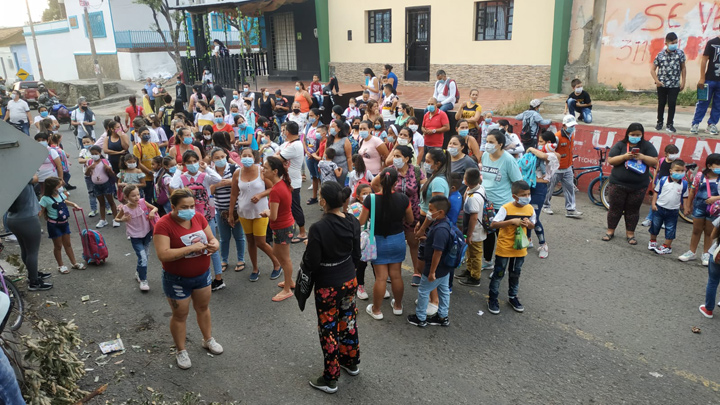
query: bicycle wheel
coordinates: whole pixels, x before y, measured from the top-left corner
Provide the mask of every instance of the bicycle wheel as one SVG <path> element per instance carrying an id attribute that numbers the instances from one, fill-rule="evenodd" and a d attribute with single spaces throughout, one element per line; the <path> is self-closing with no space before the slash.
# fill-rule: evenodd
<path id="1" fill-rule="evenodd" d="M 558 196 L 562 195 L 563 192 L 562 183 L 558 181 L 555 186 L 554 190 L 552 191 L 552 195 L 554 196 Z"/>
<path id="2" fill-rule="evenodd" d="M 602 183 L 600 190 L 600 196 L 602 203 L 602 205 L 604 205 L 606 209 L 609 209 L 609 201 L 607 193 L 607 189 L 609 184 L 609 177 L 606 177 Z"/>
<path id="3" fill-rule="evenodd" d="M 605 178 L 600 176 L 590 182 L 588 189 L 588 194 L 589 198 L 594 204 L 599 206 L 603 206 L 603 203 L 601 199 L 601 189 L 603 182 Z"/>
<path id="4" fill-rule="evenodd" d="M 13 331 L 17 331 L 20 327 L 22 323 L 24 314 L 24 304 L 19 291 L 15 285 L 6 277 L 4 280 L 8 290 L 8 295 L 10 299 L 10 312 L 6 326 L 10 328 Z"/>
<path id="5" fill-rule="evenodd" d="M 679 217 L 683 219 L 684 221 L 688 223 L 692 223 L 693 221 L 692 217 L 690 216 L 686 216 L 683 211 L 682 206 L 681 209 L 679 211 Z"/>

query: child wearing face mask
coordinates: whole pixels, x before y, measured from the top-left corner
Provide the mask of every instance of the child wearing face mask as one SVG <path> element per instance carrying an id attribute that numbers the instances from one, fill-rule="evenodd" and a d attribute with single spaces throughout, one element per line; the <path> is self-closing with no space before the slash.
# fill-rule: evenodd
<path id="1" fill-rule="evenodd" d="M 152 241 L 153 227 L 153 223 L 157 221 L 158 217 L 158 208 L 150 204 L 144 199 L 140 197 L 140 190 L 136 187 L 132 185 L 125 188 L 123 192 L 125 198 L 126 204 L 118 206 L 118 214 L 114 220 L 126 223 L 126 233 L 131 242 L 132 247 L 137 256 L 136 277 L 141 291 L 149 291 L 149 285 L 147 279 L 147 271 L 149 246 Z"/>
<path id="2" fill-rule="evenodd" d="M 89 147 L 90 159 L 85 162 L 85 176 L 90 177 L 93 185 L 93 194 L 98 200 L 100 211 L 100 220 L 96 227 L 99 228 L 105 227 L 108 223 L 106 220 L 106 202 L 109 204 L 114 218 L 117 214 L 117 210 L 113 196 L 116 191 L 114 179 L 115 175 L 109 162 L 102 157 L 102 150 L 99 146 L 96 145 Z M 113 220 L 113 227 L 117 227 L 121 225 Z"/>
<path id="3" fill-rule="evenodd" d="M 370 171 L 366 169 L 363 157 L 357 153 L 352 156 L 353 167 L 353 171 L 349 172 L 347 177 L 348 181 L 348 186 L 351 190 L 355 190 L 361 184 L 370 184 L 374 177 Z M 357 201 L 362 201 L 356 194 L 351 197 L 357 198 Z"/>
<path id="4" fill-rule="evenodd" d="M 489 288 L 488 311 L 493 314 L 499 314 L 500 310 L 498 299 L 500 282 L 504 278 L 505 270 L 509 271 L 508 301 L 513 309 L 518 312 L 523 312 L 524 308 L 517 296 L 519 285 L 519 278 L 528 248 L 515 249 L 515 236 L 518 228 L 522 228 L 521 232 L 526 233 L 528 229 L 534 229 L 536 220 L 534 209 L 530 204 L 531 194 L 530 185 L 526 182 L 521 180 L 512 183 L 512 192 L 514 201 L 503 205 L 494 216 L 490 227 L 498 230 L 495 255 L 495 264 Z"/>
<path id="5" fill-rule="evenodd" d="M 679 148 L 674 144 L 668 144 L 664 149 L 664 157 L 660 158 L 658 163 L 658 167 L 653 178 L 653 190 L 661 178 L 670 176 L 670 168 L 673 162 L 680 157 Z M 651 209 L 645 219 L 640 225 L 648 227 L 652 224 L 653 210 Z"/>
<path id="6" fill-rule="evenodd" d="M 480 150 L 483 151 L 485 150 L 486 138 L 491 126 L 493 123 L 492 116 L 493 118 L 493 111 L 489 111 L 484 114 L 483 120 L 480 125 L 480 138 L 481 136 L 480 145 Z"/>
<path id="7" fill-rule="evenodd" d="M 419 131 L 419 124 L 417 119 L 413 116 L 411 116 L 406 123 L 407 128 L 411 131 L 410 136 L 411 143 L 414 149 L 414 154 L 418 163 L 424 162 L 425 148 L 424 137 Z M 403 131 L 400 131 L 402 135 Z"/>
<path id="8" fill-rule="evenodd" d="M 132 154 L 127 154 L 121 161 L 119 174 L 117 175 L 118 193 L 119 201 L 123 202 L 125 197 L 119 197 L 123 189 L 126 185 L 136 185 L 141 191 L 141 197 L 145 198 L 143 191 L 146 185 L 146 175 L 138 166 L 138 158 Z"/>
<path id="9" fill-rule="evenodd" d="M 321 183 L 332 181 L 336 182 L 338 181 L 338 177 L 342 175 L 343 169 L 337 166 L 337 164 L 333 162 L 336 153 L 335 149 L 331 148 L 326 148 L 324 152 L 323 158 L 318 164 L 318 170 L 320 177 Z"/>
<path id="10" fill-rule="evenodd" d="M 93 217 L 97 215 L 98 211 L 97 200 L 94 193 L 94 189 L 92 180 L 92 176 L 85 175 L 85 181 L 91 210 L 88 214 L 89 217 Z M 85 136 L 82 140 L 83 147 L 79 152 L 78 163 L 84 166 L 91 160 L 90 148 L 93 146 L 93 140 L 89 136 Z"/>
<path id="11" fill-rule="evenodd" d="M 357 106 L 357 101 L 353 98 L 352 97 L 349 101 L 349 105 L 347 109 L 346 108 L 343 114 L 348 120 L 352 121 L 353 118 L 358 117 L 362 117 L 361 111 L 360 110 Z"/>
<path id="12" fill-rule="evenodd" d="M 688 196 L 688 184 L 685 178 L 685 162 L 679 159 L 677 159 L 672 162 L 670 169 L 670 175 L 661 177 L 654 187 L 654 194 L 651 206 L 654 213 L 650 230 L 650 240 L 648 249 L 662 255 L 672 253 L 671 243 L 675 238 L 675 233 L 679 212 L 683 203 Z M 665 244 L 658 246 L 657 241 L 657 237 L 663 224 L 665 228 Z"/>
<path id="13" fill-rule="evenodd" d="M 71 271 L 63 264 L 62 255 L 62 251 L 63 247 L 74 269 L 82 270 L 86 267 L 84 263 L 76 261 L 71 245 L 70 230 L 68 222 L 69 218 L 69 214 L 68 205 L 76 209 L 81 209 L 78 205 L 68 200 L 63 186 L 61 180 L 57 177 L 50 177 L 45 180 L 45 187 L 43 191 L 43 195 L 39 202 L 41 207 L 40 215 L 47 220 L 47 229 L 49 238 L 53 241 L 53 250 L 54 256 L 58 264 L 58 271 L 63 274 L 67 274 Z"/>
<path id="14" fill-rule="evenodd" d="M 270 156 L 274 156 L 279 149 L 279 145 L 273 141 L 272 135 L 272 131 L 264 131 L 264 132 L 261 138 L 261 145 L 259 151 L 264 160 L 266 158 Z"/>

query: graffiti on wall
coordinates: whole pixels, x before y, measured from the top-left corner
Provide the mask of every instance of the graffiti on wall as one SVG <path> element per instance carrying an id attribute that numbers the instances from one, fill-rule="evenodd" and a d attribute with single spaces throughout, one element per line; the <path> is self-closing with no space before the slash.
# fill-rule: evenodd
<path id="1" fill-rule="evenodd" d="M 687 75 L 689 87 L 699 79 L 699 63 L 705 46 L 708 40 L 719 35 L 718 27 L 720 23 L 720 1 L 689 1 L 635 0 L 631 2 L 624 0 L 607 0 L 601 45 L 598 78 L 599 82 L 612 86 L 620 82 L 628 89 L 649 89 L 654 87 L 649 73 L 650 65 L 658 53 L 664 50 L 665 35 L 669 32 L 675 32 L 679 38 L 679 48 L 683 50 L 687 57 Z"/>

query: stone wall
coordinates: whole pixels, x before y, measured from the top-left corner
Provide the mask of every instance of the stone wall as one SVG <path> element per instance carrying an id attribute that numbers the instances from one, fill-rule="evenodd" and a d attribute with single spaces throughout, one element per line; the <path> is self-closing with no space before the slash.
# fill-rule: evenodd
<path id="1" fill-rule="evenodd" d="M 47 87 L 51 89 L 57 94 L 61 101 L 67 105 L 74 105 L 79 97 L 82 96 L 86 98 L 88 102 L 100 100 L 98 87 L 97 84 L 82 84 L 62 82 L 48 81 L 46 83 Z M 117 83 L 104 83 L 105 93 L 106 97 L 119 93 Z"/>
<path id="2" fill-rule="evenodd" d="M 400 84 L 406 86 L 432 87 L 435 81 L 435 72 L 441 69 L 445 70 L 449 78 L 454 79 L 461 88 L 470 88 L 475 87 L 484 88 L 534 90 L 545 91 L 549 88 L 550 74 L 550 66 L 514 65 L 438 65 L 432 64 L 430 68 L 430 82 L 404 82 L 404 63 L 390 64 L 394 67 L 393 71 L 398 76 Z M 330 62 L 331 72 L 335 73 L 341 83 L 364 83 L 363 70 L 367 67 L 372 68 L 376 75 L 380 76 L 384 65 L 378 64 L 344 63 Z"/>
<path id="3" fill-rule="evenodd" d="M 118 59 L 116 54 L 108 55 L 102 54 L 97 56 L 98 60 L 101 67 L 104 79 L 113 79 L 120 80 L 120 75 Z M 79 79 L 91 79 L 95 78 L 95 70 L 93 60 L 91 55 L 75 55 L 77 70 Z"/>

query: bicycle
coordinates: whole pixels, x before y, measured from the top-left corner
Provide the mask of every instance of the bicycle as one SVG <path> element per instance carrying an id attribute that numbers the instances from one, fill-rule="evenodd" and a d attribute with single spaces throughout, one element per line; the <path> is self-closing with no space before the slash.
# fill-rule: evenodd
<path id="1" fill-rule="evenodd" d="M 601 148 L 595 147 L 598 153 L 598 165 L 579 167 L 573 166 L 575 192 L 578 191 L 578 183 L 581 176 L 592 173 L 599 173 L 598 177 L 592 180 L 589 185 L 587 191 L 589 198 L 595 205 L 602 206 L 609 209 L 609 204 L 605 193 L 609 179 L 604 173 L 602 167 L 607 157 L 608 147 Z M 563 192 L 562 183 L 558 182 L 553 192 L 553 196 L 560 196 Z M 574 158 L 578 157 L 575 154 Z"/>
<path id="2" fill-rule="evenodd" d="M 21 295 L 19 291 L 12 281 L 5 276 L 5 271 L 0 265 L 0 286 L 2 287 L 2 291 L 10 298 L 10 314 L 5 326 L 9 327 L 11 331 L 17 331 L 22 324 L 24 313 L 24 303 Z M 0 234 L 0 238 L 1 238 L 11 235 L 11 233 Z M 0 254 L 3 250 L 4 246 L 1 240 L 0 243 Z"/>

